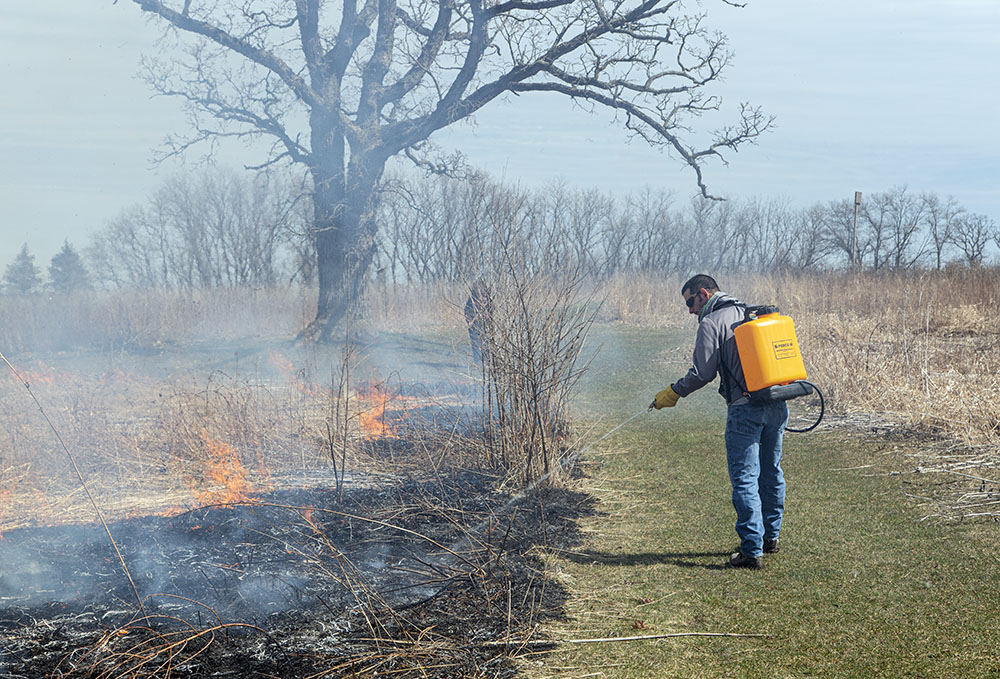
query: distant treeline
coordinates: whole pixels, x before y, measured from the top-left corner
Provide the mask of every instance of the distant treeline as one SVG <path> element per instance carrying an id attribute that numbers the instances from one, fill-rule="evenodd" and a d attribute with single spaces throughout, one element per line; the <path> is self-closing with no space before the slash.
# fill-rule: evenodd
<path id="1" fill-rule="evenodd" d="M 670 192 L 647 190 L 619 198 L 596 190 L 575 190 L 559 184 L 529 191 L 480 177 L 464 180 L 437 177 L 397 183 L 397 190 L 386 192 L 380 209 L 379 258 L 382 274 L 393 281 L 421 282 L 461 280 L 476 276 L 478 270 L 495 270 L 482 259 L 497 256 L 498 243 L 514 253 L 533 271 L 542 272 L 568 267 L 599 279 L 623 273 L 804 271 L 850 267 L 855 228 L 854 197 L 798 208 L 781 199 L 715 200 L 679 198 Z M 949 263 L 982 266 L 991 243 L 1000 247 L 1000 234 L 994 221 L 985 215 L 969 213 L 953 199 L 898 187 L 866 197 L 856 213 L 856 266 L 874 272 L 943 267 Z"/>
<path id="2" fill-rule="evenodd" d="M 533 191 L 475 175 L 461 179 L 433 176 L 387 178 L 376 211 L 379 228 L 372 276 L 395 283 L 469 280 L 515 256 L 519 266 L 541 273 L 567 268 L 598 279 L 624 273 L 800 271 L 849 267 L 855 230 L 854 196 L 801 208 L 780 199 L 705 200 L 649 189 L 621 197 L 595 190 L 579 190 L 557 183 Z M 127 208 L 92 238 L 80 257 L 68 242 L 49 267 L 49 283 L 44 282 L 26 246 L 4 273 L 4 292 L 26 294 L 46 288 L 59 292 L 96 287 L 143 289 L 270 288 L 314 281 L 314 249 L 309 226 L 311 210 L 307 187 L 291 179 L 213 169 L 168 180 L 145 204 Z M 891 271 L 943 267 L 949 263 L 983 266 L 991 245 L 1000 246 L 1000 231 L 990 217 L 969 212 L 951 198 L 895 187 L 883 192 L 866 194 L 856 216 L 856 262 L 865 271 Z"/>

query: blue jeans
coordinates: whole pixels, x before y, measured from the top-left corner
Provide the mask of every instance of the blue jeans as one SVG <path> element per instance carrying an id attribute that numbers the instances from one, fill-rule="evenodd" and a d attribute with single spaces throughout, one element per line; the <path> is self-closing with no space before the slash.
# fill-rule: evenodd
<path id="1" fill-rule="evenodd" d="M 784 509 L 785 484 L 780 464 L 782 452 L 782 438 L 788 418 L 788 410 L 784 402 L 762 405 L 735 405 L 729 407 L 725 435 L 728 469 L 733 491 L 732 500 L 737 516 L 736 530 L 740 538 L 740 551 L 746 556 L 761 557 L 764 539 L 773 540 L 778 538 Z"/>

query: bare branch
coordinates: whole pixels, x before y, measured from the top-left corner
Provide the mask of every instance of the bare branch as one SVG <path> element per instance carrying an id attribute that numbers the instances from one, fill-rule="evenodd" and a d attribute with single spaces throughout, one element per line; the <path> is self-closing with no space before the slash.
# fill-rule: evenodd
<path id="1" fill-rule="evenodd" d="M 424 77 L 432 72 L 433 64 L 438 55 L 447 36 L 452 14 L 450 2 L 441 2 L 434 28 L 425 36 L 427 39 L 420 53 L 407 73 L 392 85 L 386 88 L 380 93 L 377 105 L 379 109 L 389 102 L 396 102 L 407 93 L 413 90 Z M 399 12 L 400 19 L 407 15 L 403 12 Z"/>
<path id="2" fill-rule="evenodd" d="M 223 47 L 242 55 L 251 61 L 275 73 L 295 92 L 298 97 L 311 106 L 322 105 L 322 98 L 315 92 L 286 64 L 272 53 L 255 47 L 244 40 L 238 39 L 220 28 L 192 18 L 186 13 L 177 13 L 158 0 L 132 0 L 145 11 L 157 14 L 173 25 L 183 30 L 203 36 Z"/>
<path id="3" fill-rule="evenodd" d="M 489 15 L 496 16 L 512 12 L 516 10 L 533 11 L 540 11 L 570 5 L 576 0 L 543 0 L 539 2 L 525 2 L 521 0 L 510 0 L 510 1 L 498 4 L 488 10 Z"/>

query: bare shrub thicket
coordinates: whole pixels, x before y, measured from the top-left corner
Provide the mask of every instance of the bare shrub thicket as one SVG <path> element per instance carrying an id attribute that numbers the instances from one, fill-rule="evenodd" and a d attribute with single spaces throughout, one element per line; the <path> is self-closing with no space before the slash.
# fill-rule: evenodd
<path id="1" fill-rule="evenodd" d="M 483 390 L 484 454 L 493 466 L 501 468 L 518 486 L 560 477 L 562 457 L 567 452 L 565 441 L 568 431 L 568 412 L 571 391 L 585 369 L 579 360 L 595 312 L 585 304 L 579 281 L 520 276 L 512 272 L 503 272 L 487 279 L 490 286 L 499 292 L 492 297 L 491 315 L 486 327 L 483 369 Z"/>
<path id="2" fill-rule="evenodd" d="M 559 268 L 554 260 L 547 268 L 538 267 L 532 256 L 532 217 L 522 196 L 506 191 L 485 191 L 473 194 L 479 208 L 463 227 L 461 241 L 466 250 L 457 256 L 461 274 L 473 280 L 478 289 L 474 323 L 482 333 L 482 412 L 483 438 L 478 442 L 482 449 L 480 465 L 496 471 L 518 487 L 557 477 L 568 431 L 567 414 L 570 392 L 584 370 L 578 361 L 595 313 L 592 297 L 585 295 L 580 267 Z M 466 303 L 464 297 L 457 298 L 455 307 Z"/>
<path id="3" fill-rule="evenodd" d="M 529 276 L 515 269 L 496 272 L 484 280 L 491 290 L 489 316 L 485 324 L 482 371 L 483 389 L 484 456 L 490 467 L 500 469 L 518 486 L 560 477 L 562 458 L 567 451 L 565 441 L 568 431 L 568 410 L 571 392 L 586 367 L 578 362 L 594 316 L 594 309 L 587 303 L 579 279 Z"/>

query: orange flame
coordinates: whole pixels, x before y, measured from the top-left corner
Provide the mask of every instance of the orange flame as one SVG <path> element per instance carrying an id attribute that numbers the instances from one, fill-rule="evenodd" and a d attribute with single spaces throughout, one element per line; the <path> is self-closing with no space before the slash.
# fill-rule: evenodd
<path id="1" fill-rule="evenodd" d="M 200 435 L 208 455 L 204 477 L 207 488 L 203 490 L 191 490 L 196 500 L 202 505 L 239 503 L 253 500 L 253 486 L 248 479 L 248 471 L 239 459 L 235 449 L 227 443 L 213 440 L 204 429 Z"/>
<path id="2" fill-rule="evenodd" d="M 371 408 L 362 412 L 359 417 L 359 422 L 362 435 L 369 440 L 381 438 L 395 438 L 397 434 L 391 425 L 386 422 L 386 409 L 391 396 L 388 391 L 384 389 L 383 385 L 370 381 L 360 385 L 357 389 L 357 394 L 359 398 L 373 404 Z"/>
<path id="3" fill-rule="evenodd" d="M 18 371 L 17 374 L 21 381 L 30 387 L 38 384 L 50 385 L 54 384 L 62 377 L 64 381 L 69 381 L 66 375 L 61 376 L 54 368 L 41 362 L 37 362 L 36 369 L 25 368 Z M 4 374 L 9 374 L 5 370 Z"/>
<path id="4" fill-rule="evenodd" d="M 295 365 L 286 357 L 277 351 L 271 351 L 268 357 L 271 364 L 275 366 L 282 375 L 299 391 L 306 396 L 314 398 L 329 397 L 329 390 L 317 384 L 311 380 L 305 368 L 296 370 Z"/>

